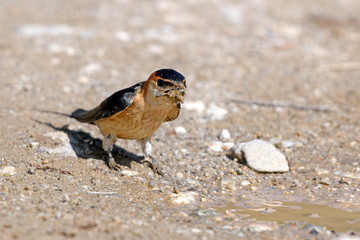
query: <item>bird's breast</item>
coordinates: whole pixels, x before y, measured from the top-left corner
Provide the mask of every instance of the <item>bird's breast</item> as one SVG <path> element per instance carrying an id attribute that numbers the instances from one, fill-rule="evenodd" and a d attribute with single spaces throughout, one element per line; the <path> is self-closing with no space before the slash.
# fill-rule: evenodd
<path id="1" fill-rule="evenodd" d="M 160 104 L 134 104 L 122 111 L 108 118 L 98 120 L 95 123 L 99 128 L 103 135 L 111 134 L 115 135 L 119 138 L 126 139 L 142 139 L 146 138 L 151 137 L 154 133 L 166 119 L 169 112 L 174 107 L 172 103 L 166 103 Z"/>

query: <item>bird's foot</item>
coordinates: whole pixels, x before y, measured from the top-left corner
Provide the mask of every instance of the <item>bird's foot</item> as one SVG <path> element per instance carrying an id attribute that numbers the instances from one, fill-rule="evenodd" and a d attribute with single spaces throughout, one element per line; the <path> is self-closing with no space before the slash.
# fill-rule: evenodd
<path id="1" fill-rule="evenodd" d="M 163 173 L 158 166 L 158 165 L 154 159 L 154 158 L 150 156 L 150 158 L 151 160 L 146 159 L 143 161 L 144 163 L 145 164 L 152 169 L 154 173 L 159 175 L 163 177 Z"/>
<path id="2" fill-rule="evenodd" d="M 117 171 L 121 171 L 122 169 L 120 164 L 116 163 L 114 158 L 110 155 L 110 157 L 109 155 L 107 159 L 107 163 L 109 167 L 109 168 Z"/>

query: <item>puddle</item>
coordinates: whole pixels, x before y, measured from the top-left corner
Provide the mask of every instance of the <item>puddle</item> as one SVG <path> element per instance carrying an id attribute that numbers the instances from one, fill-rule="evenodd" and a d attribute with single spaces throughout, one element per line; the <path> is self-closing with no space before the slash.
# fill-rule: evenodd
<path id="1" fill-rule="evenodd" d="M 264 202 L 262 207 L 252 208 L 245 208 L 230 204 L 220 207 L 214 208 L 217 213 L 225 213 L 225 211 L 229 211 L 237 215 L 240 217 L 252 219 L 256 221 L 274 221 L 280 224 L 292 221 L 301 221 L 320 226 L 326 227 L 327 230 L 333 230 L 337 232 L 345 232 L 351 230 L 360 230 L 360 211 L 349 211 L 324 205 L 298 202 L 289 202 L 273 201 L 271 202 Z"/>

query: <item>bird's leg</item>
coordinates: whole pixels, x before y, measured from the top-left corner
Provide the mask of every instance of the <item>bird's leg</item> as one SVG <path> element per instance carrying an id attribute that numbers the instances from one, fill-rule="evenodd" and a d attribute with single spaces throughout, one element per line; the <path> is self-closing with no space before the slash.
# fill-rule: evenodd
<path id="1" fill-rule="evenodd" d="M 116 170 L 121 170 L 121 168 L 120 164 L 117 164 L 114 159 L 111 152 L 112 152 L 113 146 L 116 142 L 116 138 L 114 135 L 108 134 L 105 136 L 104 136 L 102 144 L 103 149 L 107 152 L 108 156 L 107 157 L 107 163 L 109 167 L 110 168 Z"/>
<path id="2" fill-rule="evenodd" d="M 163 176 L 163 174 L 158 167 L 158 165 L 155 159 L 151 156 L 152 146 L 150 142 L 151 138 L 145 138 L 147 139 L 140 140 L 141 147 L 143 152 L 145 156 L 145 162 L 147 162 L 149 163 L 149 167 L 156 173 L 162 176 Z"/>

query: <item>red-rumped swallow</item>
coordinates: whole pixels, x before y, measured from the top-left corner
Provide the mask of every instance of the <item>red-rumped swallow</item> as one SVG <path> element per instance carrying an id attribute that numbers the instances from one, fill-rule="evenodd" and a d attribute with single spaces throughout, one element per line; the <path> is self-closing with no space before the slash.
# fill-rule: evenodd
<path id="1" fill-rule="evenodd" d="M 161 69 L 151 74 L 147 81 L 140 82 L 128 88 L 116 92 L 106 99 L 93 109 L 88 111 L 82 109 L 78 109 L 71 114 L 72 117 L 81 122 L 88 123 L 92 123 L 98 126 L 100 131 L 104 137 L 102 147 L 108 153 L 107 163 L 110 168 L 117 170 L 121 170 L 121 166 L 115 161 L 111 153 L 117 138 L 124 139 L 132 139 L 140 142 L 142 150 L 145 156 L 151 159 L 152 169 L 156 172 L 160 173 L 154 159 L 151 155 L 152 146 L 150 140 L 154 133 L 161 125 L 164 122 L 175 120 L 178 116 L 186 94 L 186 81 L 183 75 L 176 71 L 171 69 Z"/>

